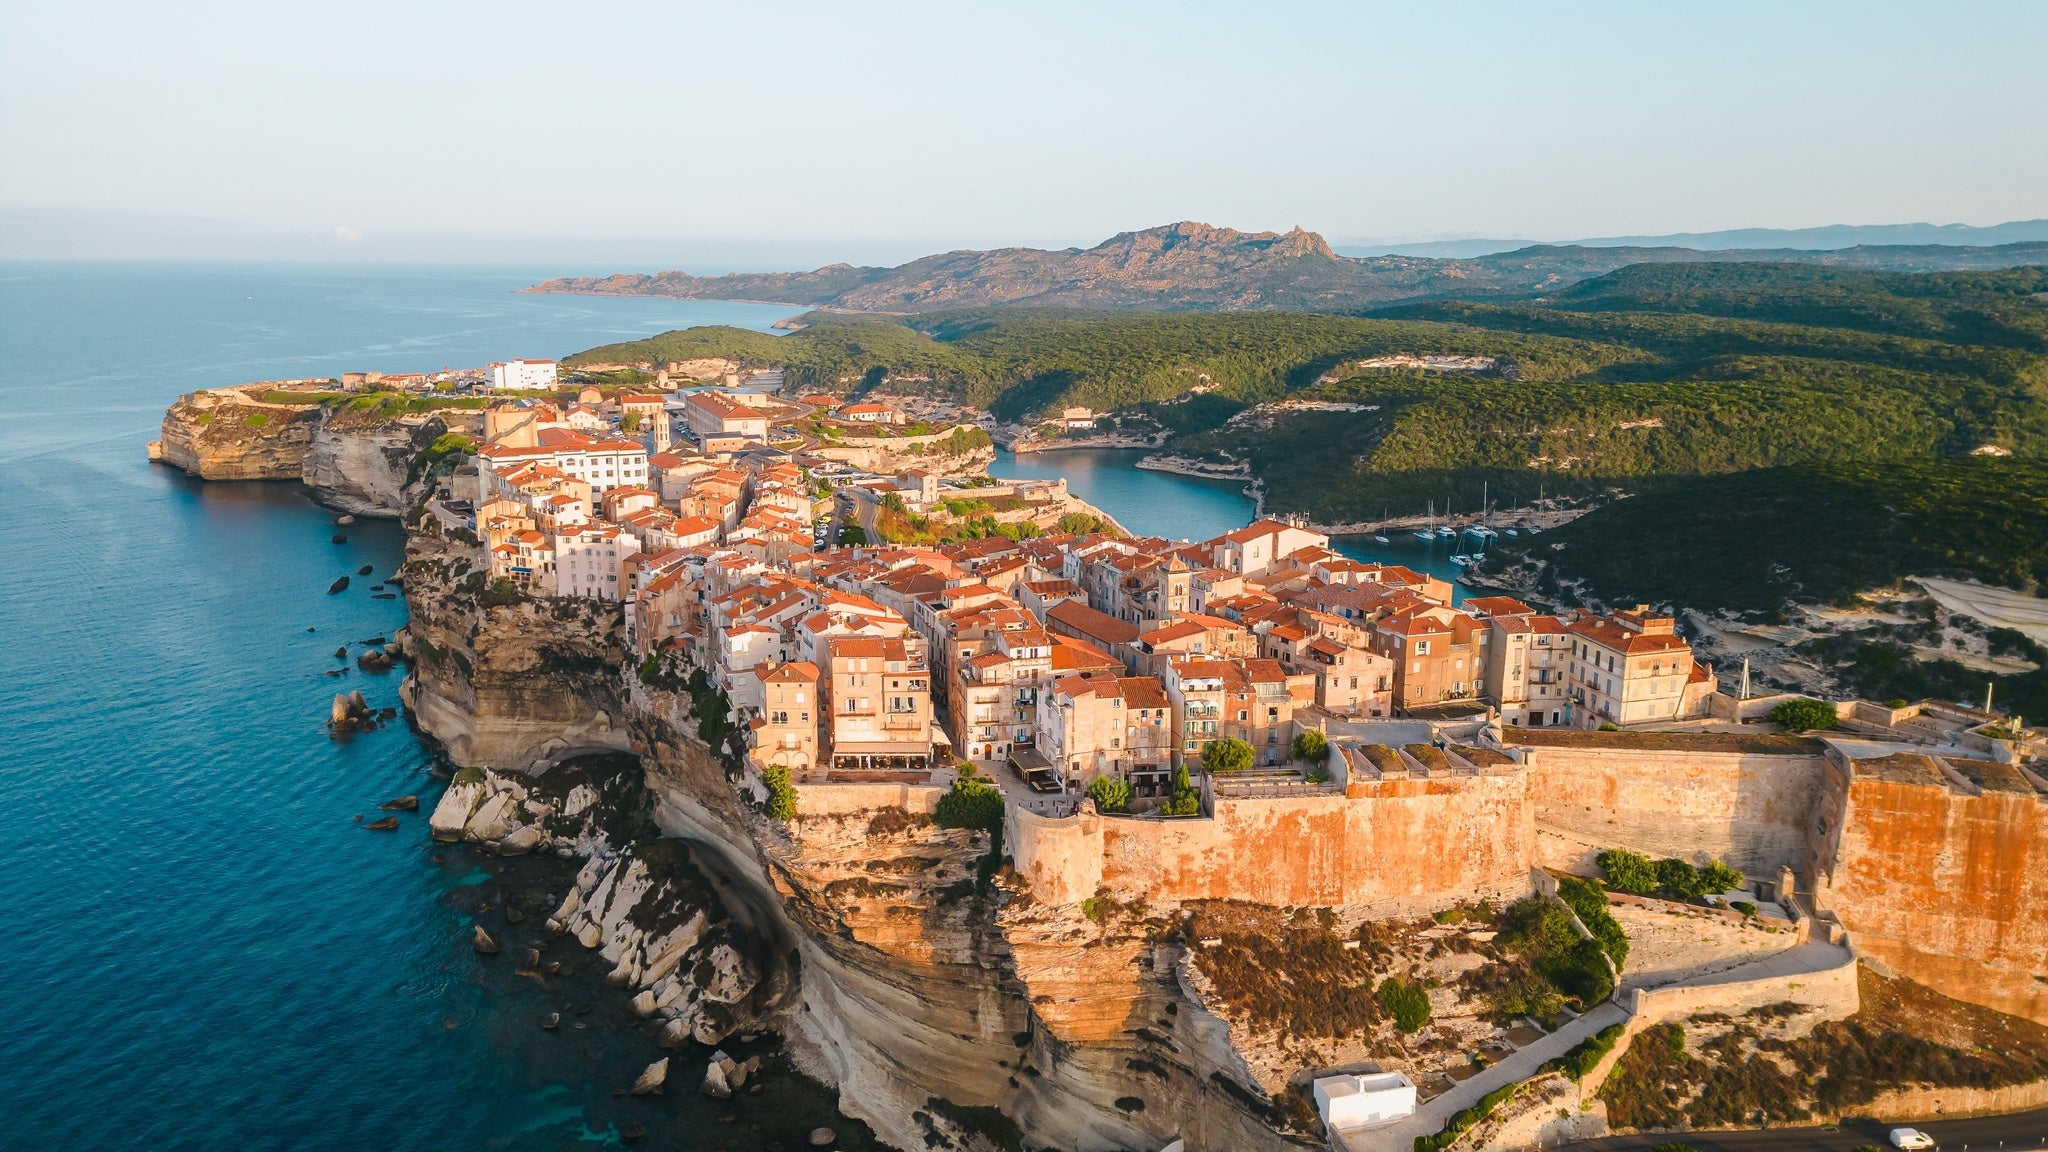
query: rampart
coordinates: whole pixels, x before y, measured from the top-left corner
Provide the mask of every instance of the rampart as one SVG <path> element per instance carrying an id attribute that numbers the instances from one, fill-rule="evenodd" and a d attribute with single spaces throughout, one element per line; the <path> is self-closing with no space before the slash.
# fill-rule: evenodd
<path id="1" fill-rule="evenodd" d="M 1753 876 L 1775 878 L 1782 868 L 1805 865 L 1810 824 L 1821 800 L 1824 746 L 1815 740 L 1771 742 L 1774 738 L 1653 733 L 1556 733 L 1570 743 L 1548 743 L 1549 733 L 1509 731 L 1504 736 L 1530 767 L 1539 864 L 1585 875 L 1598 875 L 1593 859 L 1603 847 L 1625 847 L 1659 857 L 1677 856 L 1698 862 L 1719 858 Z"/>
<path id="2" fill-rule="evenodd" d="M 1348 794 L 1334 792 L 1287 798 L 1215 798 L 1208 816 L 1170 819 L 1097 815 L 1087 803 L 1074 817 L 1050 818 L 1011 807 L 1009 838 L 1015 866 L 1032 885 L 1035 899 L 1054 904 L 1071 903 L 1105 890 L 1113 897 L 1163 903 L 1209 899 L 1234 899 L 1280 906 L 1353 906 L 1380 916 L 1434 911 L 1462 899 L 1525 895 L 1535 835 L 1523 771 L 1484 773 L 1439 773 L 1430 777 L 1353 782 Z"/>
<path id="3" fill-rule="evenodd" d="M 1956 998 L 2048 1024 L 2048 781 L 2015 766 L 1979 760 L 1910 753 L 1855 759 L 1836 750 L 1827 763 L 1829 802 L 1819 814 L 1811 868 L 1816 906 L 1833 912 L 1852 933 L 1861 952 L 1884 967 Z"/>

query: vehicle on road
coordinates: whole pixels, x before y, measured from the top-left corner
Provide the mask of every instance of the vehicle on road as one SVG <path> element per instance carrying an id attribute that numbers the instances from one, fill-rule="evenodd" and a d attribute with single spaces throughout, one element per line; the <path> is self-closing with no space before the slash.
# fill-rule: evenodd
<path id="1" fill-rule="evenodd" d="M 1891 1144 L 1896 1148 L 1903 1150 L 1921 1150 L 1935 1148 L 1935 1142 L 1932 1137 L 1916 1129 L 1908 1127 L 1894 1128 L 1888 1133 Z"/>

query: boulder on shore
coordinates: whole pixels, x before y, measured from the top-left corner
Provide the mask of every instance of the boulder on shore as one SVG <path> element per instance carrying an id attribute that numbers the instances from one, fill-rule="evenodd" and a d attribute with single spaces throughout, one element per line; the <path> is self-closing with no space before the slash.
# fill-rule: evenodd
<path id="1" fill-rule="evenodd" d="M 336 694 L 331 705 L 329 727 L 336 732 L 349 731 L 361 726 L 374 723 L 374 716 L 359 690 L 344 694 Z"/>
<path id="2" fill-rule="evenodd" d="M 486 792 L 486 786 L 481 780 L 473 782 L 459 782 L 452 785 L 445 791 L 429 819 L 432 838 L 438 841 L 456 841 L 461 839 L 463 831 Z"/>
<path id="3" fill-rule="evenodd" d="M 495 955 L 502 951 L 502 947 L 498 940 L 481 924 L 476 924 L 474 928 L 472 944 L 475 951 L 483 955 Z"/>
<path id="4" fill-rule="evenodd" d="M 378 806 L 380 810 L 391 811 L 417 811 L 419 807 L 419 801 L 417 796 L 408 794 L 383 803 Z"/>
<path id="5" fill-rule="evenodd" d="M 381 672 L 388 671 L 393 665 L 393 659 L 381 649 L 371 649 L 359 654 L 356 663 L 358 667 L 367 672 Z"/>
<path id="6" fill-rule="evenodd" d="M 516 828 L 497 842 L 496 851 L 501 855 L 521 855 L 529 853 L 544 840 L 545 834 L 536 826 L 521 826 Z"/>
<path id="7" fill-rule="evenodd" d="M 347 542 L 348 538 L 345 534 L 337 533 L 331 537 L 331 542 L 335 544 L 342 544 Z"/>
<path id="8" fill-rule="evenodd" d="M 636 1080 L 632 1088 L 632 1094 L 637 1095 L 661 1094 L 663 1090 L 670 1062 L 668 1057 L 664 1057 L 647 1066 Z"/>
<path id="9" fill-rule="evenodd" d="M 347 648 L 345 646 L 336 648 L 334 655 L 337 660 L 347 660 Z"/>
<path id="10" fill-rule="evenodd" d="M 338 526 L 348 526 L 352 525 L 356 522 L 356 518 L 350 514 L 344 514 L 337 517 L 334 522 Z"/>
<path id="11" fill-rule="evenodd" d="M 333 582 L 328 590 L 329 595 L 337 594 L 345 590 L 349 585 L 350 581 L 350 577 L 344 575 Z"/>
<path id="12" fill-rule="evenodd" d="M 399 819 L 394 816 L 389 816 L 371 822 L 365 825 L 366 829 L 382 831 L 394 830 L 399 827 Z"/>
<path id="13" fill-rule="evenodd" d="M 369 565 L 365 565 L 358 569 L 356 575 L 361 576 L 369 576 L 373 570 L 373 566 Z"/>

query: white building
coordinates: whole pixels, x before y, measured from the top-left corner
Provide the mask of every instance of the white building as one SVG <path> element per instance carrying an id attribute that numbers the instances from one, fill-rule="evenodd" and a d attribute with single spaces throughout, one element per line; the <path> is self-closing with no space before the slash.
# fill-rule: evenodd
<path id="1" fill-rule="evenodd" d="M 556 386 L 558 379 L 558 366 L 555 360 L 536 360 L 515 359 L 505 362 L 493 362 L 487 366 L 490 387 L 494 389 L 548 389 Z"/>
<path id="2" fill-rule="evenodd" d="M 1327 1128 L 1331 1130 L 1363 1128 L 1395 1122 L 1414 1114 L 1417 1104 L 1416 1088 L 1406 1075 L 1398 1072 L 1344 1075 L 1320 1078 L 1312 1084 L 1315 1101 Z"/>
<path id="3" fill-rule="evenodd" d="M 545 464 L 589 485 L 595 497 L 617 487 L 647 487 L 649 476 L 648 453 L 643 443 L 615 438 L 600 438 L 567 429 L 543 428 L 537 435 L 538 443 L 529 448 L 493 442 L 476 454 L 484 470 L 494 475 L 484 478 L 487 495 L 505 494 L 494 481 L 526 464 Z"/>
<path id="4" fill-rule="evenodd" d="M 624 557 L 640 551 L 638 538 L 614 528 L 592 527 L 576 533 L 557 535 L 554 547 L 558 596 L 584 596 L 607 600 L 621 599 L 621 563 Z"/>

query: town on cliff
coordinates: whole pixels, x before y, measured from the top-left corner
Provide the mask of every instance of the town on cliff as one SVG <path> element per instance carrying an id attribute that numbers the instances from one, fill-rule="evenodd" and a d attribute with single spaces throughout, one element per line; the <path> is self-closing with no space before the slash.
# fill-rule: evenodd
<path id="1" fill-rule="evenodd" d="M 852 1115 L 896 1147 L 1487 1149 L 1550 1146 L 1600 1135 L 2048 1106 L 2048 748 L 2015 719 L 1941 700 L 1876 702 L 1751 691 L 1746 674 L 1696 655 L 1672 606 L 1559 607 L 1499 594 L 1462 596 L 1426 572 L 1348 558 L 1303 523 L 1265 518 L 1204 541 L 1136 537 L 1056 482 L 993 479 L 987 416 L 938 400 L 800 392 L 775 373 L 708 358 L 634 376 L 515 359 L 470 373 L 271 382 L 180 398 L 151 456 L 221 479 L 298 475 L 352 512 L 402 516 L 410 539 L 402 582 L 414 620 L 388 650 L 408 662 L 407 709 L 461 771 L 430 817 L 435 836 L 509 854 L 547 849 L 589 861 L 546 925 L 602 952 L 668 1047 L 712 1047 L 744 1027 L 778 1028 Z M 618 783 L 569 778 L 576 756 L 599 749 L 639 756 L 655 824 L 730 888 L 719 906 L 662 906 L 689 888 L 672 856 L 603 819 Z M 751 1070 L 713 1051 L 704 1090 L 730 1092 Z M 1095 414 L 1066 408 L 1059 429 L 1085 440 Z"/>

